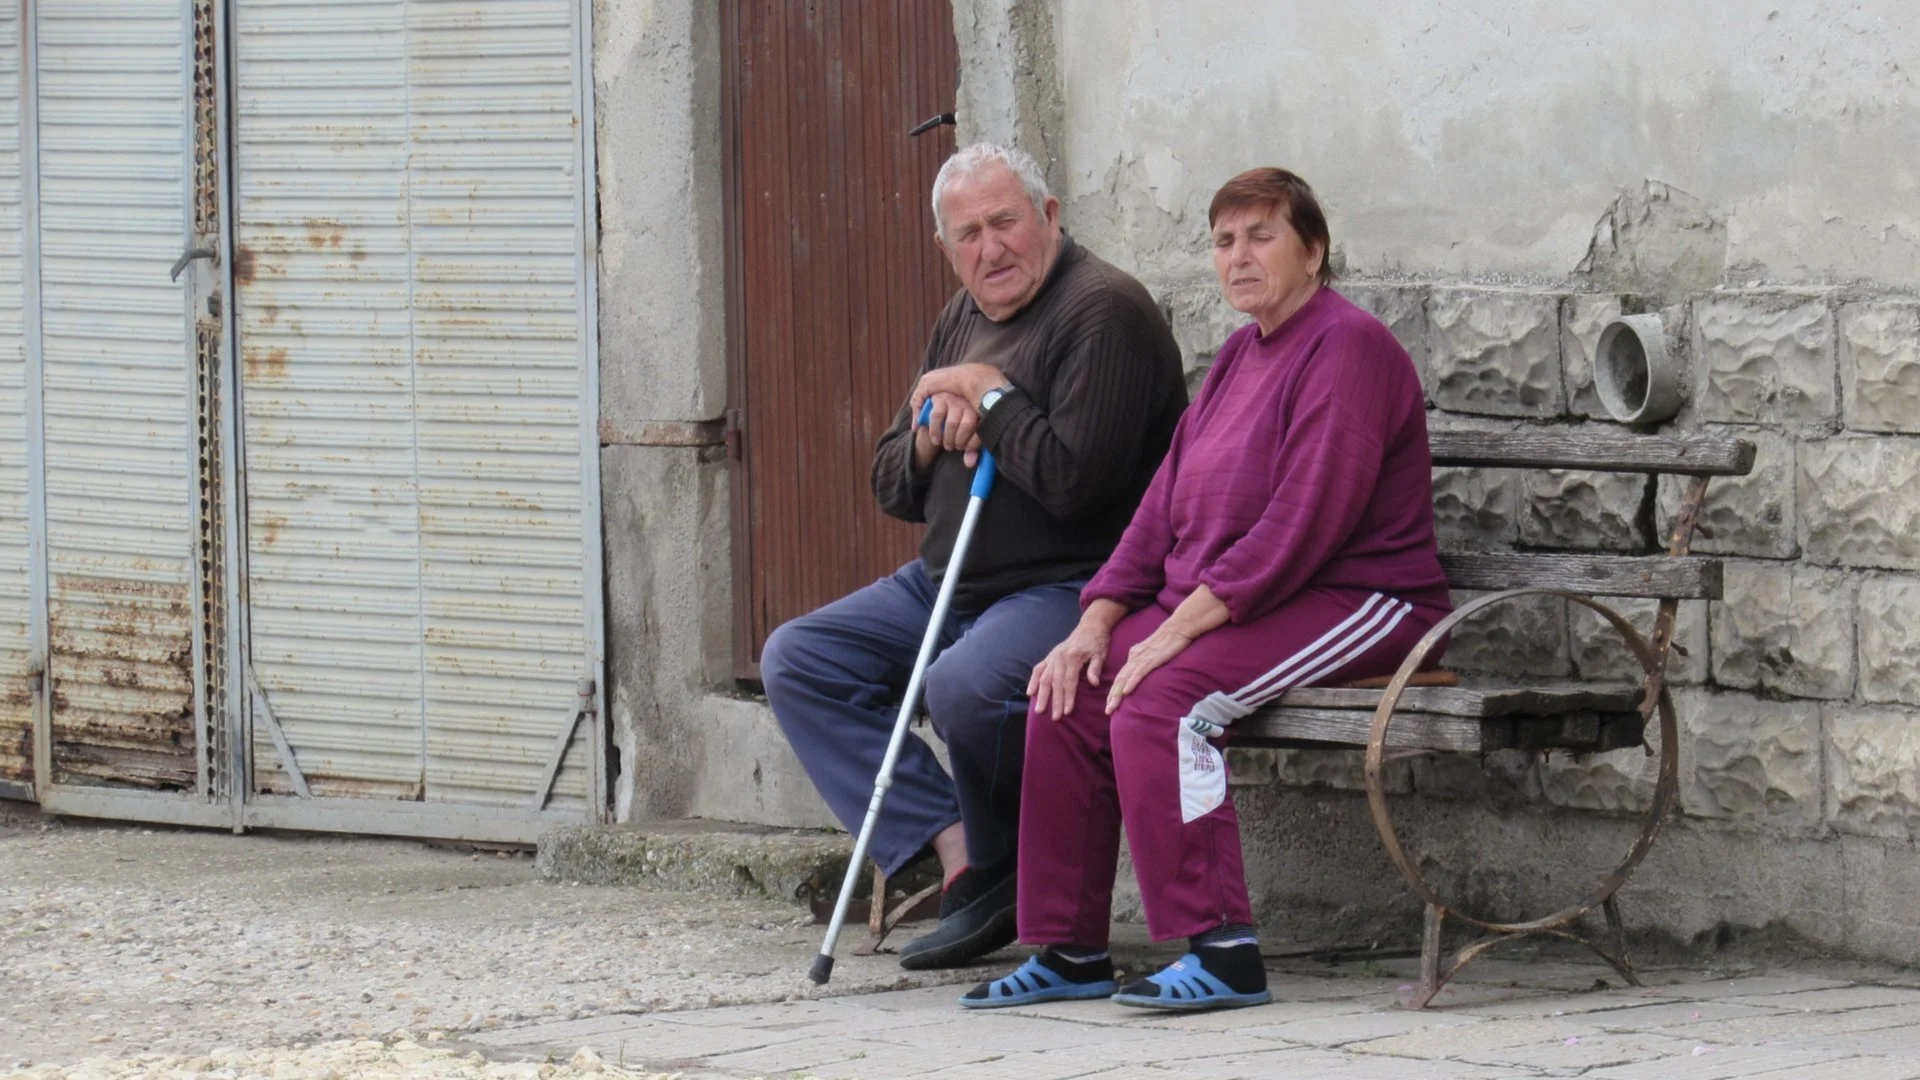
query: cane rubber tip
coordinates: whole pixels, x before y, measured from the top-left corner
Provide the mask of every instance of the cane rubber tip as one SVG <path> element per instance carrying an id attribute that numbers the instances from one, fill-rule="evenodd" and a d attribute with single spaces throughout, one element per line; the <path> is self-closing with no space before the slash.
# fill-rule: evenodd
<path id="1" fill-rule="evenodd" d="M 829 981 L 835 961 L 833 956 L 826 954 L 819 954 L 815 959 L 808 974 L 809 980 L 818 985 L 824 985 Z"/>

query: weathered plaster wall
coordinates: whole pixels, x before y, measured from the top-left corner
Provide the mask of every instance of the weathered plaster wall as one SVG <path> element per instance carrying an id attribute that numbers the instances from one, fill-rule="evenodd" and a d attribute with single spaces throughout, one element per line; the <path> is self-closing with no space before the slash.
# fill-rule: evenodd
<path id="1" fill-rule="evenodd" d="M 721 30 L 717 4 L 692 0 L 649 0 L 640 4 L 599 0 L 594 11 L 594 66 L 600 221 L 600 321 L 602 364 L 602 420 L 630 426 L 639 422 L 706 420 L 720 417 L 726 407 L 721 129 Z"/>
<path id="2" fill-rule="evenodd" d="M 1251 164 L 1286 164 L 1312 179 L 1328 203 L 1343 291 L 1387 322 L 1423 372 L 1434 428 L 1609 424 L 1593 390 L 1590 351 L 1605 319 L 1623 312 L 1658 312 L 1687 376 L 1691 401 L 1668 430 L 1709 430 L 1753 440 L 1760 456 L 1752 476 L 1713 484 L 1701 550 L 1727 557 L 1725 600 L 1684 606 L 1680 625 L 1681 813 L 1627 897 L 1634 921 L 1684 938 L 1732 925 L 1781 925 L 1828 944 L 1916 962 L 1920 903 L 1897 882 L 1920 833 L 1920 517 L 1920 159 L 1892 148 L 1920 146 L 1920 9 L 1890 0 L 1786 6 L 1687 2 L 1303 5 L 1265 0 L 1058 0 L 1067 222 L 1088 245 L 1139 273 L 1162 300 L 1197 373 L 1240 318 L 1221 303 L 1205 257 L 1205 205 L 1219 182 Z M 1509 917 L 1568 900 L 1555 860 L 1618 857 L 1652 791 L 1651 761 L 1631 750 L 1582 760 L 1506 757 L 1407 766 L 1394 779 L 1414 843 L 1470 897 Z M 1328 936 L 1411 928 L 1409 898 L 1388 867 L 1355 800 L 1360 764 L 1351 753 L 1235 753 L 1256 894 L 1283 932 Z M 1629 476 L 1449 472 L 1436 478 L 1443 545 L 1643 551 L 1677 506 L 1678 487 Z M 1591 616 L 1542 600 L 1458 635 L 1451 663 L 1466 670 L 1548 677 L 1622 676 L 1622 656 Z"/>
<path id="3" fill-rule="evenodd" d="M 599 273 L 603 519 L 606 559 L 609 727 L 621 773 L 614 787 L 619 818 L 686 813 L 699 787 L 697 768 L 707 750 L 697 707 L 728 669 L 730 602 L 726 467 L 719 446 L 648 444 L 712 438 L 725 408 L 724 259 L 721 169 L 721 31 L 717 5 L 700 0 L 653 0 L 643 3 L 598 3 L 594 15 L 594 66 L 601 231 Z"/>
<path id="4" fill-rule="evenodd" d="M 1682 191 L 1724 224 L 1724 258 L 1699 260 L 1700 284 L 1782 281 L 1871 280 L 1894 286 L 1920 285 L 1920 230 L 1913 211 L 1920 180 L 1920 110 L 1920 9 L 1903 0 L 1762 4 L 1685 0 L 1549 0 L 1521 5 L 1470 0 L 1384 0 L 1363 4 L 1304 4 L 1283 0 L 1057 0 L 1068 200 L 1073 221 L 1096 247 L 1152 276 L 1179 273 L 1198 246 L 1207 201 L 1221 180 L 1252 164 L 1283 164 L 1303 172 L 1331 202 L 1348 267 L 1371 273 L 1409 270 L 1438 275 L 1570 275 L 1586 256 L 1598 222 L 1616 198 L 1651 181 Z"/>

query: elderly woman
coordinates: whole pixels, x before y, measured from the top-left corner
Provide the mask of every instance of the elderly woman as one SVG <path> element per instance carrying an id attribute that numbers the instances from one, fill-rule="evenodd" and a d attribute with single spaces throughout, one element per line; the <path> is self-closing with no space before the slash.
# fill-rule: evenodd
<path id="1" fill-rule="evenodd" d="M 1215 268 L 1228 303 L 1254 320 L 1228 337 L 1117 550 L 1083 591 L 1080 623 L 1032 673 L 1018 861 L 1019 939 L 1044 948 L 1014 973 L 971 990 L 961 1003 L 974 1008 L 1107 996 L 1124 1005 L 1191 1011 L 1269 1001 L 1221 750 L 1231 723 L 1297 686 L 1344 682 L 1391 673 L 1449 606 L 1448 585 L 1437 558 L 1423 392 L 1409 356 L 1380 322 L 1328 288 L 1329 234 L 1324 213 L 1306 182 L 1281 168 L 1260 168 L 1236 176 L 1218 191 L 1209 210 Z M 1157 973 L 1119 989 L 1107 951 L 1112 890 L 1123 821 L 1153 939 L 1189 938 L 1190 952 Z"/>

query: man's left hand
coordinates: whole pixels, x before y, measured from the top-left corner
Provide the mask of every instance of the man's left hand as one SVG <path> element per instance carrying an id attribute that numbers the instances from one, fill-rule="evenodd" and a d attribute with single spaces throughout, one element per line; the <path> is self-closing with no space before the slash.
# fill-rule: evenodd
<path id="1" fill-rule="evenodd" d="M 1129 650 L 1127 662 L 1114 677 L 1107 699 L 1106 712 L 1110 715 L 1116 711 L 1125 697 L 1129 694 L 1150 674 L 1177 656 L 1192 644 L 1193 639 L 1163 623 L 1160 627 Z"/>
<path id="2" fill-rule="evenodd" d="M 993 365 L 981 363 L 965 363 L 931 370 L 921 377 L 912 395 L 911 408 L 916 416 L 927 398 L 938 393 L 949 393 L 960 397 L 977 409 L 985 392 L 996 387 L 1007 385 L 1008 381 L 1002 371 Z"/>

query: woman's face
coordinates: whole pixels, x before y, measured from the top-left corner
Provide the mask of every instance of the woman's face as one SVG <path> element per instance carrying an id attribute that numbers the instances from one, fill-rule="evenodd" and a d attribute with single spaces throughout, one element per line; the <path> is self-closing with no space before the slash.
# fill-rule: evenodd
<path id="1" fill-rule="evenodd" d="M 1297 309 L 1313 291 L 1324 253 L 1306 245 L 1288 221 L 1282 208 L 1250 207 L 1225 211 L 1217 217 L 1212 228 L 1213 258 L 1224 294 L 1231 307 L 1260 321 L 1262 332 L 1269 332 Z"/>

